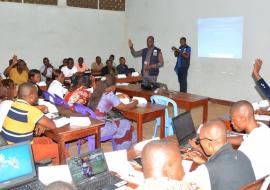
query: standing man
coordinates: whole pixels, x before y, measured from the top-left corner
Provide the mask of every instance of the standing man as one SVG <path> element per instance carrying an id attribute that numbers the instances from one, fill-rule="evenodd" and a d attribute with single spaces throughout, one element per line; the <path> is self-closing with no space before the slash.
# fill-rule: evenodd
<path id="1" fill-rule="evenodd" d="M 145 48 L 139 51 L 135 51 L 133 47 L 133 44 L 131 40 L 128 41 L 128 43 L 131 53 L 134 57 L 142 57 L 142 68 L 141 73 L 143 77 L 143 81 L 147 81 L 156 82 L 159 72 L 159 68 L 163 66 L 164 64 L 163 56 L 161 51 L 162 50 L 154 46 L 154 37 L 152 36 L 148 36 L 147 41 L 147 48 Z"/>
<path id="2" fill-rule="evenodd" d="M 180 40 L 180 46 L 178 50 L 176 47 L 172 47 L 172 49 L 174 52 L 175 57 L 177 57 L 177 61 L 174 69 L 178 76 L 178 80 L 180 85 L 180 92 L 187 92 L 187 82 L 188 70 L 190 63 L 190 61 L 191 47 L 186 44 L 186 38 L 184 37 L 183 36 Z"/>

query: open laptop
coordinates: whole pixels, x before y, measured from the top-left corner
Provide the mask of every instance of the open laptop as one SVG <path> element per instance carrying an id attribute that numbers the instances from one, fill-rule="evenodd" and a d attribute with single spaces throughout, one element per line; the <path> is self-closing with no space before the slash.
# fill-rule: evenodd
<path id="1" fill-rule="evenodd" d="M 83 190 L 103 190 L 116 189 L 126 184 L 127 183 L 120 178 L 111 174 L 111 173 L 108 169 L 107 163 L 102 149 L 97 149 L 97 150 L 68 158 L 67 157 L 67 162 L 72 178 L 73 182 L 78 189 Z"/>
<path id="2" fill-rule="evenodd" d="M 195 136 L 196 138 L 196 132 L 195 128 L 190 112 L 185 112 L 181 114 L 173 118 L 172 117 L 174 133 L 176 134 L 178 141 L 179 145 L 182 146 L 186 147 L 190 147 L 190 145 L 188 143 L 189 140 L 194 138 Z"/>
<path id="3" fill-rule="evenodd" d="M 24 143 L 19 143 L 11 145 L 0 147 L 0 189 L 30 190 L 34 190 L 45 189 L 45 186 L 38 180 L 33 159 L 31 146 L 29 142 L 22 142 Z"/>

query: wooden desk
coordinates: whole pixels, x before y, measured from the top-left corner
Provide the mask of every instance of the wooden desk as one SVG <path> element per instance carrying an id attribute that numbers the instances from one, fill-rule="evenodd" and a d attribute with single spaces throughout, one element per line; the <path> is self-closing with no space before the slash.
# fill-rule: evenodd
<path id="1" fill-rule="evenodd" d="M 143 78 L 140 76 L 135 77 L 131 76 L 129 76 L 125 78 L 116 78 L 116 82 L 119 83 L 134 83 L 141 82 Z"/>
<path id="2" fill-rule="evenodd" d="M 104 123 L 100 121 L 92 119 L 90 119 L 92 124 L 88 127 L 75 127 L 77 128 L 72 127 L 68 124 L 62 127 L 51 130 L 46 131 L 44 135 L 50 138 L 58 144 L 59 148 L 59 155 L 61 165 L 66 163 L 66 158 L 69 157 L 69 153 L 65 145 L 68 142 L 80 139 L 91 135 L 95 135 L 95 147 L 99 148 L 101 146 L 100 143 L 100 128 L 104 126 Z M 75 116 L 83 116 L 78 113 L 66 109 L 60 108 L 58 108 L 61 115 L 66 117 Z"/>
<path id="3" fill-rule="evenodd" d="M 133 109 L 129 110 L 122 111 L 124 117 L 130 120 L 136 121 L 137 123 L 137 142 L 139 142 L 143 140 L 143 123 L 146 122 L 151 121 L 159 117 L 160 117 L 160 138 L 164 138 L 165 134 L 165 110 L 166 106 L 155 104 L 147 103 L 147 105 L 143 107 L 137 107 Z"/>
<path id="4" fill-rule="evenodd" d="M 184 108 L 186 111 L 190 111 L 191 109 L 196 107 L 203 106 L 203 122 L 207 122 L 208 112 L 208 97 L 201 96 L 188 93 L 184 93 L 173 91 L 169 91 L 162 93 L 156 94 L 152 91 L 145 90 L 141 89 L 140 85 L 132 84 L 130 84 L 126 86 L 117 86 L 115 91 L 120 92 L 126 94 L 132 97 L 133 96 L 145 97 L 149 102 L 152 95 L 160 95 L 168 97 L 174 100 L 180 108 Z"/>

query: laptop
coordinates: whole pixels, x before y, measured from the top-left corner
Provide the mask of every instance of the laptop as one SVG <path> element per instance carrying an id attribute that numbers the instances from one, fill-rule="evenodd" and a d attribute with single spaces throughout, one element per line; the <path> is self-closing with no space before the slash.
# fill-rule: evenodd
<path id="1" fill-rule="evenodd" d="M 33 159 L 31 146 L 29 142 L 23 142 L 15 144 L 0 147 L 0 189 L 13 189 L 17 190 L 21 189 L 26 190 L 37 190 L 41 189 L 42 190 L 46 187 L 38 180 Z"/>
<path id="2" fill-rule="evenodd" d="M 179 145 L 181 146 L 190 148 L 191 147 L 188 142 L 191 139 L 195 138 L 197 134 L 195 128 L 190 112 L 185 112 L 181 114 L 173 118 L 172 117 L 173 125 L 174 133 L 175 133 L 178 140 Z"/>
<path id="3" fill-rule="evenodd" d="M 107 190 L 116 189 L 126 184 L 127 183 L 120 178 L 111 174 L 111 173 L 108 169 L 107 163 L 102 149 L 97 149 L 97 150 L 67 158 L 67 162 L 71 175 L 73 182 L 77 189 L 84 190 Z"/>

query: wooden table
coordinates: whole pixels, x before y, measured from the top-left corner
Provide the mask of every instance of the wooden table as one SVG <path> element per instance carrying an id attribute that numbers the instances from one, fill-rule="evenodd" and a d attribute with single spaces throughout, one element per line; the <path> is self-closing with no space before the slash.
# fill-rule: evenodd
<path id="1" fill-rule="evenodd" d="M 142 107 L 138 106 L 136 108 L 129 110 L 122 111 L 124 117 L 130 120 L 138 122 L 137 123 L 137 142 L 139 142 L 143 140 L 143 123 L 146 122 L 154 120 L 159 117 L 160 117 L 160 138 L 164 138 L 165 134 L 165 112 L 166 106 L 155 104 L 147 103 L 146 105 Z"/>
<path id="2" fill-rule="evenodd" d="M 132 97 L 135 96 L 143 97 L 150 101 L 150 97 L 153 95 L 160 95 L 165 96 L 174 100 L 180 108 L 184 108 L 186 111 L 190 111 L 193 108 L 200 107 L 198 106 L 203 106 L 203 122 L 207 122 L 208 112 L 208 97 L 201 96 L 193 94 L 188 93 L 184 93 L 173 91 L 167 91 L 162 93 L 158 93 L 156 94 L 152 91 L 145 90 L 141 89 L 140 85 L 134 84 L 128 84 L 130 85 L 122 86 L 117 86 L 116 89 L 117 92 L 120 92 Z"/>
<path id="3" fill-rule="evenodd" d="M 116 78 L 116 82 L 119 83 L 134 83 L 141 82 L 143 78 L 142 76 L 132 77 L 134 76 L 129 76 L 125 78 Z"/>
<path id="4" fill-rule="evenodd" d="M 87 127 L 72 127 L 68 124 L 62 127 L 51 130 L 46 131 L 44 135 L 50 138 L 58 144 L 59 148 L 59 155 L 61 165 L 66 163 L 66 158 L 69 157 L 69 153 L 65 145 L 68 142 L 80 139 L 91 135 L 95 135 L 95 147 L 100 148 L 101 144 L 100 143 L 100 128 L 104 126 L 104 123 L 100 121 L 92 119 L 90 119 L 91 121 L 91 125 Z M 58 106 L 59 113 L 63 116 L 67 117 L 74 116 L 83 116 L 80 114 L 66 109 L 60 108 L 60 110 Z"/>

